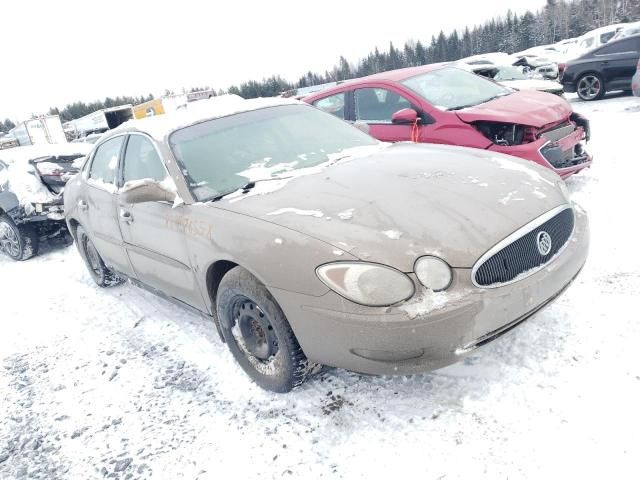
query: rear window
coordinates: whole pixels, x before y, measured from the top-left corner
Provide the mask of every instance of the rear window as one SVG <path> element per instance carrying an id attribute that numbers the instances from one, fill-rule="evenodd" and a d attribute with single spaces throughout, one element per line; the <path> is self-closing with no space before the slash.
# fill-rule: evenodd
<path id="1" fill-rule="evenodd" d="M 345 93 L 340 93 L 323 98 L 314 102 L 313 105 L 325 112 L 333 114 L 339 118 L 344 119 L 345 117 Z"/>

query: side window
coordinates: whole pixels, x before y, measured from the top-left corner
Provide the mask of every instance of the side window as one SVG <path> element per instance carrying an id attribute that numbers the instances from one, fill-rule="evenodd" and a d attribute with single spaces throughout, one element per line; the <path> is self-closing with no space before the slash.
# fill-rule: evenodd
<path id="1" fill-rule="evenodd" d="M 601 44 L 607 43 L 616 33 L 616 31 L 612 31 L 614 32 L 609 32 L 601 34 L 600 36 L 600 40 Z"/>
<path id="2" fill-rule="evenodd" d="M 330 113 L 344 120 L 345 116 L 345 93 L 340 93 L 318 100 L 312 104 L 324 112 Z"/>
<path id="3" fill-rule="evenodd" d="M 101 181 L 107 184 L 115 184 L 116 173 L 117 171 L 119 154 L 124 140 L 124 136 L 119 136 L 105 142 L 99 146 L 94 155 L 89 172 L 88 177 L 97 181 Z"/>
<path id="4" fill-rule="evenodd" d="M 621 40 L 607 45 L 601 48 L 597 51 L 596 55 L 601 55 L 621 53 L 632 52 L 636 50 L 634 43 L 634 39 L 630 39 L 626 40 Z"/>
<path id="5" fill-rule="evenodd" d="M 149 178 L 153 180 L 160 181 L 164 180 L 167 176 L 167 171 L 152 142 L 146 137 L 139 135 L 131 135 L 129 139 L 124 157 L 123 182 L 145 179 Z"/>
<path id="6" fill-rule="evenodd" d="M 589 48 L 593 45 L 594 41 L 594 37 L 589 37 L 581 41 L 580 46 L 581 48 L 585 48 L 585 49 Z"/>
<path id="7" fill-rule="evenodd" d="M 355 100 L 356 120 L 378 123 L 391 123 L 391 118 L 393 114 L 399 110 L 413 107 L 407 99 L 392 91 L 380 88 L 363 88 L 355 90 Z"/>

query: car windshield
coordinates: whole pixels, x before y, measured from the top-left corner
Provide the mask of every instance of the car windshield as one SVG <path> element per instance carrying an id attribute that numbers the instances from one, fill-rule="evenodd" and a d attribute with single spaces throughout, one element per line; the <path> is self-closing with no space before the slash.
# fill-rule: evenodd
<path id="1" fill-rule="evenodd" d="M 522 80 L 526 80 L 527 76 L 524 74 L 520 68 L 512 66 L 500 66 L 495 76 L 494 75 L 494 80 L 499 81 Z"/>
<path id="2" fill-rule="evenodd" d="M 401 83 L 421 96 L 437 108 L 443 110 L 455 110 L 480 104 L 502 96 L 509 95 L 513 91 L 491 81 L 469 72 L 456 68 L 446 67 L 406 79 Z"/>
<path id="3" fill-rule="evenodd" d="M 178 130 L 170 136 L 170 145 L 180 165 L 191 190 L 198 201 L 206 201 L 236 191 L 251 182 L 289 176 L 295 170 L 311 167 L 349 155 L 348 149 L 379 144 L 375 139 L 330 114 L 322 112 L 310 106 L 298 105 L 283 105 L 238 114 L 222 118 L 210 120 Z"/>

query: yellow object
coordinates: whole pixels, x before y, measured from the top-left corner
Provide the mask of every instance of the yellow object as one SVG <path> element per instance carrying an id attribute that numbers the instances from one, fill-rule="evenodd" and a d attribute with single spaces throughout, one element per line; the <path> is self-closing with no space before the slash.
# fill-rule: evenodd
<path id="1" fill-rule="evenodd" d="M 135 106 L 133 107 L 134 117 L 137 119 L 145 118 L 145 117 L 164 114 L 165 110 L 163 105 L 162 98 L 154 99 Z"/>

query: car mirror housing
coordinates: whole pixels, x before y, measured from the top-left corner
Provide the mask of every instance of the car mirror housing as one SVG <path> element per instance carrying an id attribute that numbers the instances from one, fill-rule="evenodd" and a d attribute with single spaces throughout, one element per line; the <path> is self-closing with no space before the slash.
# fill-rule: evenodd
<path id="1" fill-rule="evenodd" d="M 392 115 L 392 123 L 397 124 L 414 124 L 419 118 L 416 110 L 409 108 L 399 110 Z"/>
<path id="2" fill-rule="evenodd" d="M 161 183 L 150 179 L 144 179 L 127 182 L 121 189 L 120 194 L 123 201 L 128 204 L 134 204 L 161 201 L 173 202 L 177 194 L 170 190 Z"/>

